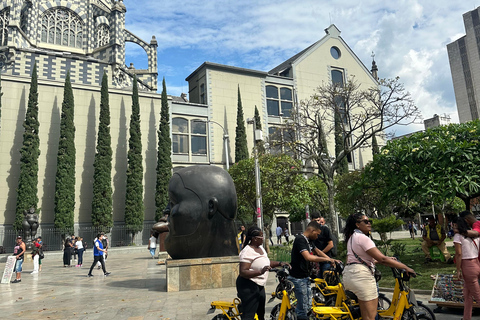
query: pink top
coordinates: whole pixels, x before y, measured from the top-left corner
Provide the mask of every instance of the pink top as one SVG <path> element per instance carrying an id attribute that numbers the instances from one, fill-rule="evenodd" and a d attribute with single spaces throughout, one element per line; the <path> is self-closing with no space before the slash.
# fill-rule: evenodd
<path id="1" fill-rule="evenodd" d="M 239 257 L 240 262 L 251 263 L 251 266 L 249 270 L 261 270 L 265 266 L 270 266 L 270 261 L 268 257 L 266 252 L 262 246 L 258 247 L 262 250 L 263 254 L 258 253 L 249 245 L 248 245 L 240 252 Z M 261 286 L 265 286 L 268 279 L 268 271 L 261 275 L 249 279 Z"/>
<path id="2" fill-rule="evenodd" d="M 480 221 L 476 221 L 472 226 L 472 229 L 475 231 L 480 232 Z"/>
<path id="3" fill-rule="evenodd" d="M 479 238 L 471 239 L 473 238 L 465 238 L 463 235 L 456 233 L 453 238 L 453 242 L 456 243 L 460 244 L 462 247 L 462 260 L 465 259 L 473 259 L 478 258 L 479 252 Z"/>
<path id="4" fill-rule="evenodd" d="M 361 263 L 354 255 L 353 251 L 368 265 L 373 268 L 375 265 L 375 259 L 365 252 L 367 251 L 375 246 L 374 242 L 359 230 L 357 228 L 348 241 L 347 246 L 347 264 L 352 263 Z"/>

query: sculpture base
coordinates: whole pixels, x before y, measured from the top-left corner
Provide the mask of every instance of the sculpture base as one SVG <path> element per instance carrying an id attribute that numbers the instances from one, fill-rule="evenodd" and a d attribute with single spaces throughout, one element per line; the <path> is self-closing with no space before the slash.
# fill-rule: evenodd
<path id="1" fill-rule="evenodd" d="M 200 258 L 196 259 L 184 259 L 174 260 L 170 259 L 166 260 L 166 266 L 167 292 L 184 291 L 207 289 L 232 287 L 236 285 L 236 279 L 239 272 L 238 268 L 239 264 L 238 256 L 229 256 L 225 257 Z"/>

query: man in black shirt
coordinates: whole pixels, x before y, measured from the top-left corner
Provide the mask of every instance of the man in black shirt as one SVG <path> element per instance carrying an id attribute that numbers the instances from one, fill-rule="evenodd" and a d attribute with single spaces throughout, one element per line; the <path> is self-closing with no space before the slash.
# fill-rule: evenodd
<path id="1" fill-rule="evenodd" d="M 314 246 L 314 242 L 318 237 L 321 232 L 321 227 L 317 222 L 313 221 L 308 224 L 307 228 L 302 234 L 296 235 L 293 244 L 291 255 L 291 267 L 289 279 L 294 285 L 295 295 L 297 299 L 296 313 L 298 320 L 302 320 L 307 319 L 307 313 L 311 306 L 312 297 L 309 278 L 309 262 L 327 262 L 334 263 L 336 262 Z"/>
<path id="2" fill-rule="evenodd" d="M 314 242 L 315 246 L 329 257 L 332 258 L 334 257 L 333 253 L 334 243 L 332 235 L 329 228 L 326 226 L 326 222 L 324 218 L 314 213 L 312 215 L 312 221 L 315 221 L 321 225 L 321 232 L 317 239 Z M 329 262 L 321 262 L 319 270 L 317 277 L 322 278 L 324 272 L 330 269 L 331 265 Z"/>

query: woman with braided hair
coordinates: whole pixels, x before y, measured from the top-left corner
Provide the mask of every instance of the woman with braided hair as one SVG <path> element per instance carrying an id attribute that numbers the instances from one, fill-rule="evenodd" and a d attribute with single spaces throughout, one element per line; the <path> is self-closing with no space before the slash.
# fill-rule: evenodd
<path id="1" fill-rule="evenodd" d="M 237 295 L 242 302 L 242 310 L 241 319 L 253 320 L 256 313 L 259 320 L 265 320 L 265 303 L 266 299 L 264 287 L 268 279 L 268 275 L 267 271 L 274 267 L 286 265 L 290 266 L 287 262 L 270 261 L 263 246 L 264 239 L 262 230 L 255 226 L 248 228 L 243 248 L 239 255 L 240 264 L 239 267 L 239 275 L 236 281 Z"/>
<path id="2" fill-rule="evenodd" d="M 383 265 L 400 269 L 405 269 L 407 273 L 415 275 L 415 271 L 394 258 L 383 255 L 369 236 L 372 228 L 370 219 L 362 213 L 351 214 L 347 219 L 344 231 L 345 242 L 347 246 L 347 264 L 343 273 L 343 277 L 345 289 L 351 291 L 358 297 L 360 309 L 363 320 L 374 320 L 377 314 L 378 296 L 376 282 L 374 276 L 375 264 L 379 263 Z"/>

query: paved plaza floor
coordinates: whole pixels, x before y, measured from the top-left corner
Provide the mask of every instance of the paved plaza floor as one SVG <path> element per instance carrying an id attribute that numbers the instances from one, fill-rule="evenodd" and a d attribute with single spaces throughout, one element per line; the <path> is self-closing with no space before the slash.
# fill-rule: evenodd
<path id="1" fill-rule="evenodd" d="M 127 319 L 131 320 L 162 319 L 198 319 L 203 320 L 212 319 L 214 314 L 206 315 L 212 300 L 232 300 L 236 295 L 236 288 L 213 289 L 183 292 L 166 292 L 166 270 L 164 265 L 158 265 L 156 260 L 151 259 L 147 247 L 134 250 L 111 249 L 107 262 L 107 271 L 111 272 L 111 276 L 105 277 L 101 270 L 94 269 L 92 278 L 87 277 L 88 270 L 93 260 L 92 251 L 87 251 L 82 268 L 70 267 L 64 268 L 61 252 L 46 252 L 41 273 L 32 275 L 33 261 L 25 261 L 21 284 L 0 284 L 0 319 L 113 319 L 118 320 Z M 454 320 L 462 318 L 460 312 L 450 311 L 437 315 L 437 320 Z M 275 289 L 275 277 L 271 273 L 266 289 L 267 295 Z M 267 304 L 267 319 L 273 306 L 278 303 L 277 299 L 274 303 Z M 417 300 L 428 301 L 428 295 L 417 294 Z M 5 263 L 0 263 L 2 273 Z"/>

